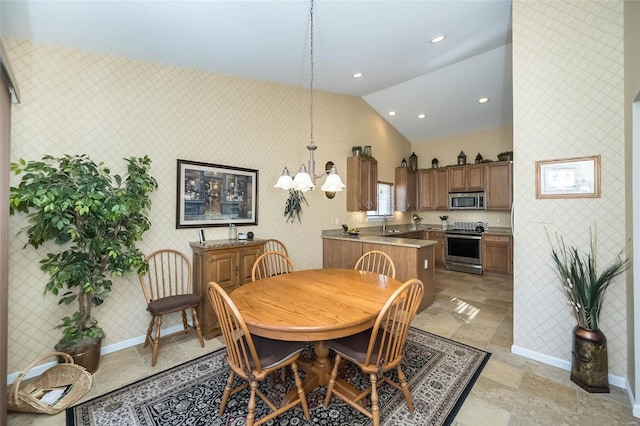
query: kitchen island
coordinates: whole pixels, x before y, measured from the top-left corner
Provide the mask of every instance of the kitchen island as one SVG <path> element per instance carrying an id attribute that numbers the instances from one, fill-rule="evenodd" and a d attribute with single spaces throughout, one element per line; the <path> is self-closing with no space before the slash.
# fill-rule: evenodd
<path id="1" fill-rule="evenodd" d="M 435 270 L 434 247 L 438 242 L 424 239 L 404 238 L 396 236 L 413 232 L 410 228 L 400 229 L 396 232 L 383 234 L 380 226 L 370 228 L 362 228 L 359 236 L 351 236 L 340 230 L 326 230 L 322 232 L 323 244 L 323 268 L 339 268 L 352 269 L 360 256 L 371 250 L 379 250 L 389 255 L 393 261 L 396 268 L 396 278 L 402 282 L 416 277 L 424 283 L 424 296 L 418 311 L 421 311 L 432 304 L 435 298 Z"/>

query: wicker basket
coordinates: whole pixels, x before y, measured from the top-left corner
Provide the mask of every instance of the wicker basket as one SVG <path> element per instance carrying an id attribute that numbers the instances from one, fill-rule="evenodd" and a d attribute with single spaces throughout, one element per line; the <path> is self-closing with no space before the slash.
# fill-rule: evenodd
<path id="1" fill-rule="evenodd" d="M 92 382 L 92 375 L 81 366 L 75 364 L 71 356 L 61 352 L 52 352 L 32 362 L 21 372 L 9 390 L 7 406 L 9 410 L 14 411 L 32 413 L 57 414 L 72 405 L 90 391 Z M 59 357 L 65 361 L 49 369 L 21 388 L 22 379 L 32 368 L 53 355 Z M 58 401 L 51 405 L 41 400 L 42 395 L 52 388 L 66 388 L 67 384 L 71 386 Z"/>

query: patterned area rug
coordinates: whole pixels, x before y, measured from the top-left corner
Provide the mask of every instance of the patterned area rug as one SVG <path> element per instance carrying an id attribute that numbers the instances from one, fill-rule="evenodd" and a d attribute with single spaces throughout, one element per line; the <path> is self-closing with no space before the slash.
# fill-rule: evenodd
<path id="1" fill-rule="evenodd" d="M 223 348 L 211 353 L 70 408 L 66 411 L 67 425 L 136 425 L 151 426 L 182 425 L 244 425 L 249 393 L 247 389 L 231 397 L 222 418 L 217 413 L 229 369 L 226 364 L 226 352 Z M 386 383 L 379 387 L 380 417 L 383 425 L 447 425 L 451 423 L 490 356 L 487 352 L 419 330 L 411 328 L 407 339 L 402 367 L 412 394 L 415 409 L 413 413 L 409 412 L 401 392 Z M 272 425 L 371 425 L 372 421 L 334 396 L 328 408 L 323 406 L 326 387 L 318 387 L 307 396 L 312 421 L 307 422 L 299 405 L 266 424 Z M 277 373 L 272 387 L 266 380 L 259 388 L 276 403 L 293 385 L 292 372 L 288 369 L 288 375 L 284 383 Z M 368 381 L 353 364 L 345 363 L 340 374 L 356 387 L 363 388 Z M 256 419 L 268 414 L 268 408 L 257 397 Z M 310 346 L 301 356 L 307 358 L 314 357 Z"/>

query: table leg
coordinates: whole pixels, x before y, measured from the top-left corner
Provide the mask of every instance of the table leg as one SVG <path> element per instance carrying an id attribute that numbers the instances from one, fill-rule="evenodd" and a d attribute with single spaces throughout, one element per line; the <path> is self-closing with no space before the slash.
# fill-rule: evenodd
<path id="1" fill-rule="evenodd" d="M 327 386 L 330 379 L 333 366 L 333 362 L 329 357 L 329 349 L 324 341 L 314 342 L 314 352 L 316 356 L 315 360 L 310 361 L 299 358 L 297 362 L 299 369 L 305 371 L 306 376 L 302 383 L 306 395 L 318 386 Z M 339 377 L 336 378 L 335 388 L 351 398 L 355 398 L 359 393 L 354 387 Z M 294 387 L 285 397 L 281 403 L 282 407 L 297 398 L 297 391 Z"/>

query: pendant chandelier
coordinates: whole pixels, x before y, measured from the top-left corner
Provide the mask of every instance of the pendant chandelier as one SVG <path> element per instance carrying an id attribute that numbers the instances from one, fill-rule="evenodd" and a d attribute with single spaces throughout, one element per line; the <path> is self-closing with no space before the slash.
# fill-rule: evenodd
<path id="1" fill-rule="evenodd" d="M 319 189 L 326 192 L 329 198 L 333 198 L 334 193 L 342 191 L 345 187 L 337 171 L 335 164 L 330 161 L 325 164 L 325 174 L 315 175 L 315 168 L 314 152 L 317 148 L 314 142 L 313 133 L 313 111 L 314 101 L 313 94 L 314 72 L 314 2 L 311 0 L 310 5 L 310 106 L 309 110 L 310 122 L 310 143 L 306 147 L 309 151 L 310 158 L 307 165 L 301 164 L 299 171 L 292 179 L 286 166 L 274 187 L 286 190 L 297 190 L 305 192 L 314 189 L 316 179 L 321 177 L 327 175 L 325 182 Z"/>

